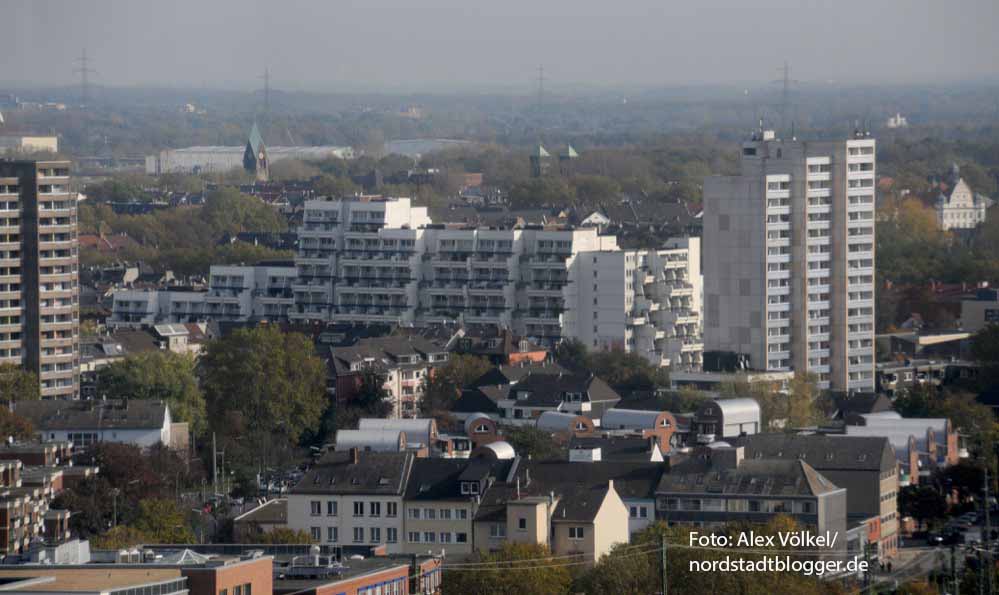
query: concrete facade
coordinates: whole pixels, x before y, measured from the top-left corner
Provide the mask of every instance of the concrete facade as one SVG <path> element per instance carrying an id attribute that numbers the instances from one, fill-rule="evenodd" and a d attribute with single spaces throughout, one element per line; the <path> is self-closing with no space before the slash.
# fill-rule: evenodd
<path id="1" fill-rule="evenodd" d="M 731 352 L 745 356 L 749 368 L 770 371 L 802 370 L 817 374 L 820 387 L 841 391 L 874 390 L 874 238 L 875 140 L 861 135 L 841 142 L 814 142 L 778 140 L 771 131 L 761 131 L 742 145 L 742 172 L 739 176 L 707 178 L 704 189 L 705 350 Z"/>
<path id="2" fill-rule="evenodd" d="M 79 308 L 77 211 L 76 194 L 69 190 L 69 161 L 0 161 L 0 363 L 14 363 L 38 374 L 42 397 L 75 398 L 79 395 L 80 381 Z"/>

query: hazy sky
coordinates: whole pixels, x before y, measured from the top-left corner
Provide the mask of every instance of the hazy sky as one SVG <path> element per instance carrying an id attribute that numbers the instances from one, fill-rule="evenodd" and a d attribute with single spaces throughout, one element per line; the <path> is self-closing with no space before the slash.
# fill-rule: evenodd
<path id="1" fill-rule="evenodd" d="M 71 83 L 74 58 L 86 47 L 98 72 L 93 82 L 107 85 L 152 84 L 247 88 L 261 84 L 255 78 L 269 66 L 275 87 L 326 90 L 363 87 L 422 90 L 457 87 L 531 87 L 538 65 L 543 63 L 552 89 L 572 83 L 658 85 L 684 83 L 764 82 L 777 76 L 776 68 L 786 59 L 791 62 L 795 78 L 808 81 L 891 82 L 972 79 L 999 75 L 999 0 L 987 0 L 363 0 L 0 0 L 4 23 L 0 41 L 0 82 Z"/>

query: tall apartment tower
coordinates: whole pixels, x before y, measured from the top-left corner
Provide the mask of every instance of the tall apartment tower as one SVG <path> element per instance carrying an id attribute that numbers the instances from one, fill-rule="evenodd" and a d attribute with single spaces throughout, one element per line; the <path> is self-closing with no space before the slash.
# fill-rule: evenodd
<path id="1" fill-rule="evenodd" d="M 0 363 L 15 363 L 39 374 L 42 398 L 75 398 L 79 391 L 79 322 L 77 208 L 75 195 L 69 189 L 69 161 L 18 161 L 0 160 Z"/>
<path id="2" fill-rule="evenodd" d="M 741 355 L 749 368 L 770 371 L 803 370 L 816 374 L 820 387 L 844 392 L 874 390 L 874 247 L 875 140 L 862 133 L 844 141 L 814 142 L 777 139 L 772 131 L 760 131 L 742 145 L 741 175 L 707 178 L 704 188 L 704 242 L 705 352 L 718 351 Z"/>

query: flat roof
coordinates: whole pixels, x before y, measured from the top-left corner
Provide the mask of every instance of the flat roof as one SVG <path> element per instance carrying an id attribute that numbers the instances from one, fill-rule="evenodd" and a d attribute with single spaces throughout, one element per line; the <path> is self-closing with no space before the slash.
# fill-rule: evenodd
<path id="1" fill-rule="evenodd" d="M 0 579 L 6 584 L 0 584 L 0 590 L 7 591 L 34 592 L 94 592 L 114 590 L 177 579 L 181 577 L 181 568 L 129 568 L 122 564 L 121 567 L 104 566 L 97 568 L 42 566 L 0 568 Z M 18 579 L 25 581 L 32 579 L 52 579 L 27 584 L 11 583 L 8 579 Z"/>

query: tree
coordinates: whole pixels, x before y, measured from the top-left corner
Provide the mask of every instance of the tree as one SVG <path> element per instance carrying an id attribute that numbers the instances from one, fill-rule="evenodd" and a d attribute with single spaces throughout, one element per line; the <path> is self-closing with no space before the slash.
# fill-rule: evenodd
<path id="1" fill-rule="evenodd" d="M 556 362 L 563 367 L 569 370 L 576 371 L 581 371 L 586 369 L 588 364 L 589 351 L 587 346 L 581 341 L 577 339 L 563 339 L 555 348 L 553 355 Z"/>
<path id="2" fill-rule="evenodd" d="M 469 385 L 491 369 L 491 364 L 485 358 L 463 354 L 451 354 L 447 363 L 443 366 L 436 368 L 424 379 L 423 396 L 420 402 L 420 411 L 422 416 L 432 416 L 449 411 L 461 393 L 461 389 Z"/>
<path id="3" fill-rule="evenodd" d="M 160 498 L 143 499 L 139 504 L 139 516 L 134 522 L 134 527 L 145 535 L 148 543 L 173 544 L 194 543 L 195 537 L 187 519 L 184 509 L 172 500 Z"/>
<path id="4" fill-rule="evenodd" d="M 207 428 L 205 399 L 199 388 L 193 356 L 165 351 L 154 351 L 132 355 L 99 370 L 97 377 L 97 394 L 111 398 L 122 399 L 134 398 L 162 400 L 168 404 L 175 420 L 190 423 L 192 434 L 199 435 Z"/>
<path id="5" fill-rule="evenodd" d="M 922 526 L 925 522 L 941 518 L 946 514 L 947 506 L 944 496 L 935 489 L 929 486 L 904 486 L 899 493 L 899 509 L 902 515 L 914 518 Z"/>
<path id="6" fill-rule="evenodd" d="M 346 197 L 354 195 L 360 189 L 347 177 L 343 177 L 326 174 L 323 174 L 314 182 L 313 187 L 314 191 L 320 196 L 332 197 L 337 198 Z"/>
<path id="7" fill-rule="evenodd" d="M 114 527 L 102 534 L 90 536 L 91 547 L 96 550 L 113 550 L 128 549 L 145 544 L 150 543 L 145 533 L 134 527 L 123 525 L 119 525 Z"/>
<path id="8" fill-rule="evenodd" d="M 458 567 L 446 571 L 441 584 L 444 595 L 462 595 L 474 593 L 478 595 L 549 595 L 568 594 L 572 578 L 567 567 L 552 558 L 547 546 L 535 544 L 520 544 L 507 542 L 496 552 L 478 552 L 469 559 L 469 563 L 482 565 L 463 570 Z"/>
<path id="9" fill-rule="evenodd" d="M 982 491 L 984 484 L 984 468 L 977 462 L 962 460 L 956 465 L 951 465 L 937 470 L 935 479 L 935 483 L 949 489 L 957 490 L 958 501 L 963 502 Z"/>
<path id="10" fill-rule="evenodd" d="M 259 462 L 281 453 L 298 442 L 306 430 L 315 429 L 327 403 L 325 364 L 315 355 L 313 343 L 300 333 L 284 333 L 272 326 L 260 326 L 250 329 L 240 329 L 223 338 L 210 342 L 200 361 L 202 383 L 212 427 L 233 447 L 238 456 Z"/>
<path id="11" fill-rule="evenodd" d="M 531 425 L 511 427 L 505 431 L 505 437 L 519 456 L 539 460 L 565 459 L 565 454 L 564 448 L 557 444 L 550 434 Z"/>
<path id="12" fill-rule="evenodd" d="M 275 209 L 256 197 L 242 194 L 233 188 L 225 187 L 209 193 L 200 212 L 201 219 L 207 223 L 216 233 L 232 234 L 243 231 L 262 231 L 281 232 L 286 230 L 287 226 L 286 220 Z"/>
<path id="13" fill-rule="evenodd" d="M 6 407 L 0 406 L 0 439 L 8 437 L 12 437 L 16 440 L 26 441 L 32 439 L 35 435 L 35 431 L 33 425 L 26 419 L 13 413 Z"/>
<path id="14" fill-rule="evenodd" d="M 12 363 L 2 363 L 0 367 L 0 403 L 9 408 L 9 404 L 27 400 L 36 400 L 40 398 L 40 385 L 36 374 Z"/>
<path id="15" fill-rule="evenodd" d="M 728 554 L 724 552 L 690 547 L 690 528 L 677 526 L 668 527 L 663 523 L 657 523 L 634 536 L 630 544 L 619 544 L 613 547 L 610 553 L 580 575 L 574 586 L 573 592 L 584 592 L 590 595 L 615 595 L 619 593 L 655 593 L 660 591 L 661 562 L 661 544 L 663 539 L 676 546 L 669 550 L 667 571 L 671 591 L 687 593 L 779 593 L 791 595 L 837 592 L 834 584 L 793 572 L 697 572 L 691 569 L 691 561 L 700 563 L 724 559 Z M 713 532 L 728 535 L 735 542 L 735 535 L 751 529 L 758 535 L 767 536 L 801 529 L 793 519 L 784 515 L 777 515 L 761 526 L 731 523 Z M 750 560 L 761 558 L 757 554 L 740 554 L 740 558 Z"/>
<path id="16" fill-rule="evenodd" d="M 999 324 L 992 323 L 985 326 L 973 336 L 971 349 L 973 358 L 981 364 L 980 382 L 983 388 L 999 384 Z"/>

